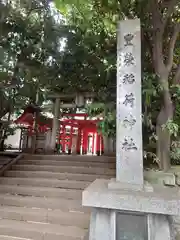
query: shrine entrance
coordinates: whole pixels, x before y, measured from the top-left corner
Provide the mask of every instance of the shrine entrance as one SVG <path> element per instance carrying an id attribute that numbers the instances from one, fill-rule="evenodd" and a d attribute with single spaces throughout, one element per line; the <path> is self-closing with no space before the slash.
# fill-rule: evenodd
<path id="1" fill-rule="evenodd" d="M 98 129 L 97 125 L 100 120 L 98 119 L 93 120 L 89 118 L 87 114 L 83 113 L 75 114 L 63 114 L 58 122 L 59 127 L 56 136 L 56 146 L 53 153 L 60 154 L 67 154 L 92 155 L 96 155 L 101 156 L 104 152 L 104 146 L 102 134 L 98 133 Z M 22 132 L 20 142 L 20 148 L 22 151 L 31 152 L 33 147 L 35 148 L 35 153 L 45 153 L 47 150 L 51 140 L 52 136 L 52 131 L 53 119 L 44 117 L 40 112 L 36 118 L 36 130 L 34 130 L 34 121 L 35 123 L 34 114 L 35 110 L 31 107 L 27 107 L 24 111 L 24 113 L 14 122 L 22 127 Z M 34 137 L 35 139 L 35 147 L 31 145 L 33 145 Z"/>

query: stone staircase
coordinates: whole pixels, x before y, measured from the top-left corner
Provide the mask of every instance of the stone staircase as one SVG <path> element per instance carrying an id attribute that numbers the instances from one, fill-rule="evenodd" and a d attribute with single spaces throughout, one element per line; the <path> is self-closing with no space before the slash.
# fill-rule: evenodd
<path id="1" fill-rule="evenodd" d="M 90 215 L 90 209 L 82 207 L 81 200 L 83 189 L 87 187 L 91 182 L 98 178 L 103 178 L 107 179 L 114 177 L 115 173 L 115 159 L 108 157 L 74 156 L 59 156 L 27 155 L 21 159 L 14 165 L 12 165 L 11 170 L 6 171 L 0 179 L 0 240 L 46 240 L 83 240 L 87 239 Z"/>

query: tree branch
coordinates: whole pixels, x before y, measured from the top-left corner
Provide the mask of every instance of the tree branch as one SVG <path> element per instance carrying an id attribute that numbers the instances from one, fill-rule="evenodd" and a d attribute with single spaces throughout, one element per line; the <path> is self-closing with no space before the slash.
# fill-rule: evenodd
<path id="1" fill-rule="evenodd" d="M 174 50 L 177 39 L 180 32 L 180 23 L 177 23 L 174 27 L 173 33 L 169 43 L 169 49 L 167 61 L 166 67 L 167 67 L 168 72 L 170 72 L 172 68 L 173 64 Z"/>
<path id="2" fill-rule="evenodd" d="M 152 15 L 152 22 L 154 29 L 164 30 L 162 28 L 163 24 L 162 26 L 162 20 L 161 20 L 162 18 L 158 3 L 158 1 L 156 0 L 151 0 L 150 5 L 150 9 L 151 9 L 150 11 Z M 162 32 L 161 32 L 162 34 L 164 33 Z"/>
<path id="3" fill-rule="evenodd" d="M 165 8 L 167 9 L 167 13 L 164 15 L 163 22 L 165 28 L 165 24 L 166 26 L 167 21 L 172 14 L 174 9 L 174 8 L 179 1 L 180 0 L 169 0 L 168 2 L 164 1 L 162 4 L 162 9 L 166 9 Z"/>
<path id="4" fill-rule="evenodd" d="M 149 51 L 150 55 L 153 56 L 152 43 L 152 41 L 148 33 L 149 32 L 145 32 L 142 28 L 142 35 L 144 39 L 144 40 L 147 44 Z"/>
<path id="5" fill-rule="evenodd" d="M 163 40 L 164 26 L 162 20 L 161 11 L 160 13 L 159 5 L 157 0 L 151 0 L 150 5 L 150 12 L 152 15 L 151 19 L 152 23 L 153 31 L 153 60 L 155 71 L 157 75 L 162 75 L 162 73 L 166 71 L 165 67 L 163 55 Z"/>

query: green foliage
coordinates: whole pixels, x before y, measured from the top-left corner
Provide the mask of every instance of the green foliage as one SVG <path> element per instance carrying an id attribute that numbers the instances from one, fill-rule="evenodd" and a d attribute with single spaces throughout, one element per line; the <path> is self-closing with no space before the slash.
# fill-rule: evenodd
<path id="1" fill-rule="evenodd" d="M 17 1 L 13 0 L 5 3 L 0 3 L 0 51 L 1 55 L 0 62 L 0 120 L 4 118 L 7 115 L 15 111 L 19 111 L 30 103 L 35 103 L 37 93 L 38 91 L 38 100 L 37 104 L 41 105 L 46 98 L 49 91 L 60 85 L 59 76 L 59 71 L 62 59 L 63 52 L 61 49 L 61 40 L 65 38 L 66 28 L 63 24 L 63 20 L 60 17 L 58 12 L 50 6 L 48 0 L 30 0 L 32 1 L 23 0 Z M 5 131 L 5 135 L 1 133 L 0 140 L 2 143 L 9 134 L 12 134 L 12 129 L 3 122 L 1 126 Z M 8 125 L 11 121 L 7 121 Z"/>
<path id="2" fill-rule="evenodd" d="M 4 137 L 4 141 L 5 140 L 9 137 L 7 136 L 11 136 L 14 135 L 16 131 L 18 128 L 17 126 L 11 125 L 8 124 L 7 126 L 6 133 Z"/>
<path id="3" fill-rule="evenodd" d="M 143 135 L 145 158 L 156 160 L 156 122 L 158 114 L 162 105 L 163 94 L 163 90 L 159 82 L 159 76 L 155 72 L 155 68 L 152 55 L 153 43 L 153 29 L 151 8 L 150 3 L 153 1 L 141 0 L 123 0 L 119 1 L 109 0 L 105 1 L 99 0 L 54 0 L 59 11 L 55 10 L 48 0 L 22 0 L 18 1 L 14 0 L 7 4 L 0 4 L 0 119 L 9 112 L 14 111 L 19 111 L 23 107 L 29 103 L 35 103 L 37 90 L 39 94 L 38 104 L 41 105 L 50 91 L 62 92 L 87 91 L 95 92 L 96 96 L 93 104 L 87 107 L 88 113 L 92 116 L 98 116 L 103 118 L 99 125 L 99 129 L 104 135 L 115 136 L 116 128 L 116 43 L 116 35 L 117 21 L 126 18 L 141 18 L 142 32 L 142 69 L 143 73 L 142 80 Z M 174 142 L 178 142 L 179 134 L 180 104 L 179 106 L 180 93 L 179 82 L 173 83 L 174 74 L 179 62 L 179 57 L 180 48 L 178 40 L 174 52 L 174 59 L 173 69 L 169 76 L 170 93 L 172 96 L 174 104 L 174 119 L 168 122 L 161 127 L 167 127 Z M 179 5 L 177 5 L 167 22 L 167 26 L 163 39 L 164 59 L 166 62 L 168 55 L 168 47 L 174 24 L 179 18 Z M 162 5 L 163 1 L 158 1 L 158 8 L 163 15 L 164 21 L 167 14 L 167 5 Z"/>
<path id="4" fill-rule="evenodd" d="M 39 100 L 41 104 L 44 98 L 44 90 L 50 89 L 58 84 L 58 78 L 62 55 L 61 49 L 61 41 L 64 37 L 64 28 L 62 28 L 62 21 L 56 19 L 60 16 L 57 12 L 53 13 L 48 1 L 35 1 L 37 0 L 28 1 L 22 0 L 14 6 L 14 1 L 4 6 L 7 10 L 3 20 L 0 24 L 2 30 L 0 38 L 0 46 L 4 56 L 0 64 L 0 71 L 1 69 L 0 80 L 0 87 L 15 85 L 14 87 L 20 101 L 18 102 L 24 102 L 25 105 L 28 102 L 35 102 L 37 88 L 39 91 L 40 96 Z M 10 84 L 7 86 L 7 81 Z"/>
<path id="5" fill-rule="evenodd" d="M 61 13 L 63 12 L 64 6 L 66 6 L 67 11 L 65 15 L 67 22 L 70 26 L 72 34 L 67 37 L 67 47 L 62 62 L 61 75 L 62 79 L 69 82 L 73 89 L 84 91 L 92 91 L 97 93 L 98 102 L 100 97 L 104 101 L 101 97 L 103 97 L 105 92 L 115 85 L 116 81 L 116 22 L 111 29 L 109 25 L 104 21 L 112 21 L 110 17 L 105 18 L 99 13 L 98 6 L 92 4 L 90 0 L 85 3 L 84 1 L 70 1 L 67 0 L 63 1 L 56 1 Z M 112 95 L 110 91 L 108 95 Z M 113 93 L 114 95 L 114 88 Z"/>
<path id="6" fill-rule="evenodd" d="M 87 105 L 86 110 L 89 115 L 89 116 L 94 117 L 102 119 L 101 120 L 98 124 L 99 131 L 105 136 L 111 137 L 115 137 L 116 135 L 116 112 L 113 104 L 95 103 L 91 103 L 93 104 Z"/>
<path id="7" fill-rule="evenodd" d="M 159 75 L 155 73 L 154 58 L 152 54 L 153 46 L 154 34 L 156 30 L 153 26 L 152 11 L 151 1 L 142 0 L 134 1 L 114 1 L 110 0 L 106 1 L 96 0 L 98 1 L 90 0 L 86 1 L 56 0 L 56 5 L 60 12 L 65 14 L 68 22 L 75 27 L 74 33 L 76 40 L 76 45 L 81 46 L 80 48 L 73 47 L 74 56 L 78 56 L 78 64 L 72 64 L 70 69 L 77 70 L 75 75 L 67 74 L 67 77 L 73 78 L 76 75 L 81 83 L 84 79 L 84 85 L 95 91 L 97 95 L 95 102 L 103 102 L 103 104 L 92 104 L 87 110 L 91 116 L 103 116 L 104 120 L 100 124 L 100 130 L 107 135 L 115 135 L 115 103 L 109 109 L 108 102 L 116 102 L 116 32 L 117 21 L 126 18 L 134 18 L 138 17 L 141 19 L 142 31 L 142 67 L 143 71 L 142 84 L 142 89 L 143 129 L 143 135 L 145 158 L 152 159 L 157 162 L 156 151 L 156 142 L 158 139 L 156 135 L 156 125 L 157 117 L 163 104 L 163 90 L 162 86 L 159 82 Z M 162 128 L 167 127 L 173 138 L 177 138 L 179 135 L 178 127 L 180 118 L 179 113 L 180 108 L 178 99 L 179 93 L 179 84 L 175 87 L 172 83 L 174 72 L 177 68 L 178 63 L 177 58 L 180 47 L 176 44 L 174 59 L 175 64 L 169 78 L 169 82 L 175 105 L 175 112 L 174 119 L 163 124 Z M 177 8 L 172 9 L 171 20 L 168 15 L 170 1 L 166 6 L 161 0 L 157 5 L 156 11 L 160 13 L 164 17 L 163 21 L 167 24 L 167 28 L 164 34 L 163 39 L 164 59 L 167 60 L 168 56 L 168 51 L 167 47 L 172 36 L 169 34 L 173 32 L 173 27 L 179 16 L 179 5 L 175 3 Z M 66 47 L 74 45 L 69 40 Z M 81 63 L 85 63 L 85 68 L 81 67 Z M 166 23 L 166 18 L 168 18 Z"/>
<path id="8" fill-rule="evenodd" d="M 177 165 L 175 164 L 180 164 L 180 142 L 178 138 L 176 141 L 172 141 L 171 146 L 171 158 L 172 164 Z"/>
<path id="9" fill-rule="evenodd" d="M 174 123 L 174 121 L 173 120 L 169 120 L 165 123 L 167 124 L 162 125 L 162 129 L 168 129 L 168 130 L 172 136 L 177 137 L 179 132 L 179 128 L 178 124 Z"/>

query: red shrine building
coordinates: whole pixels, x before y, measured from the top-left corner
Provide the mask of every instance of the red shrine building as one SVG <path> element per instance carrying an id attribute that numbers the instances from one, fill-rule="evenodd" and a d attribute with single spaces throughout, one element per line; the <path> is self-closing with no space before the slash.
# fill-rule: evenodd
<path id="1" fill-rule="evenodd" d="M 35 152 L 44 153 L 49 150 L 49 146 L 52 146 L 52 141 L 55 142 L 53 152 L 60 154 L 83 154 L 102 155 L 104 152 L 104 148 L 103 137 L 98 131 L 97 125 L 100 119 L 90 119 L 86 113 L 65 114 L 61 115 L 61 118 L 58 118 L 56 122 L 56 135 L 54 140 L 53 138 L 53 122 L 55 119 L 45 117 L 40 111 L 40 109 L 36 109 L 35 107 L 29 106 L 24 111 L 20 117 L 14 122 L 20 126 L 21 126 L 22 130 L 20 145 L 20 148 L 24 151 L 28 152 L 32 150 L 32 146 L 33 138 L 35 138 Z M 36 128 L 34 128 L 35 124 L 35 119 L 36 117 Z M 35 117 L 35 112 L 37 115 Z"/>

